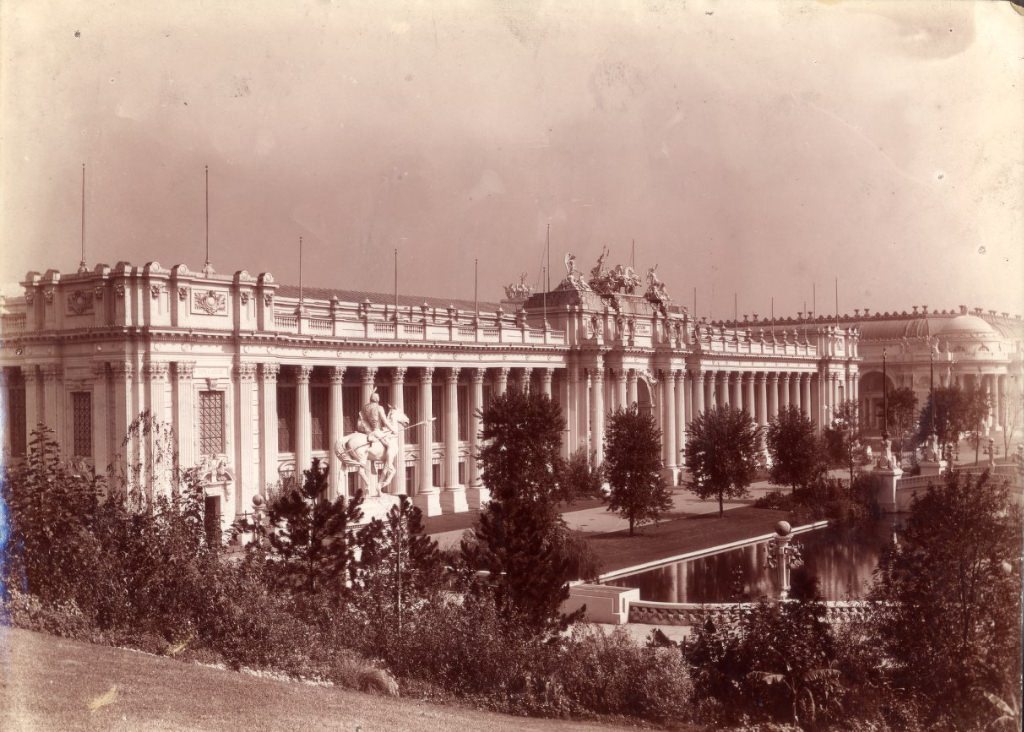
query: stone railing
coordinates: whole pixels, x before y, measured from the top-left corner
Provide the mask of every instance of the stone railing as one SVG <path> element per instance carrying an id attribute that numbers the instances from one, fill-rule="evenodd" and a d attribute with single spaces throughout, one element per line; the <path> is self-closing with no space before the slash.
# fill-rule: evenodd
<path id="1" fill-rule="evenodd" d="M 15 313 L 3 316 L 0 325 L 0 332 L 5 333 L 21 333 L 25 331 L 26 325 L 26 313 Z"/>
<path id="2" fill-rule="evenodd" d="M 735 620 L 744 614 L 749 613 L 757 606 L 753 603 L 710 603 L 706 604 L 686 603 L 669 603 L 634 600 L 629 603 L 628 622 L 633 623 L 667 626 L 694 627 L 710 620 L 716 623 Z M 834 624 L 853 622 L 866 619 L 871 603 L 867 601 L 830 601 L 825 603 L 825 617 L 828 622 Z"/>

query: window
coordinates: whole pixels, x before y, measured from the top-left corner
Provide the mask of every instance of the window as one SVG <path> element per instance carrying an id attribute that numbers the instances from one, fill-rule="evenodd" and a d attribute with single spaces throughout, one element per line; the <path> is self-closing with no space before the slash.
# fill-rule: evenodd
<path id="1" fill-rule="evenodd" d="M 296 391 L 294 386 L 284 386 L 278 385 L 277 390 L 278 443 L 278 453 L 290 453 L 295 452 L 295 405 Z"/>
<path id="2" fill-rule="evenodd" d="M 466 485 L 466 463 L 464 460 L 458 462 L 458 485 Z"/>
<path id="3" fill-rule="evenodd" d="M 221 501 L 220 497 L 214 496 L 206 496 L 204 503 L 204 526 L 207 542 L 211 546 L 219 546 L 221 543 Z"/>
<path id="4" fill-rule="evenodd" d="M 405 475 L 406 495 L 411 494 L 415 491 L 416 485 L 416 469 L 414 465 L 410 464 L 405 466 Z"/>
<path id="5" fill-rule="evenodd" d="M 329 389 L 325 387 L 311 387 L 310 392 L 310 407 L 312 424 L 311 441 L 312 450 L 319 451 L 328 450 L 329 434 L 329 425 L 328 421 L 329 409 Z"/>
<path id="6" fill-rule="evenodd" d="M 73 454 L 77 457 L 92 457 L 92 425 L 91 392 L 72 392 L 72 417 L 73 439 Z"/>
<path id="7" fill-rule="evenodd" d="M 200 455 L 219 455 L 225 453 L 224 438 L 224 391 L 200 391 L 199 396 L 199 427 Z"/>
<path id="8" fill-rule="evenodd" d="M 352 498 L 356 496 L 358 492 L 362 490 L 361 479 L 358 470 L 354 469 L 347 472 L 347 491 L 348 497 Z"/>
<path id="9" fill-rule="evenodd" d="M 458 440 L 463 441 L 468 440 L 468 410 L 469 406 L 468 393 L 468 386 L 457 386 L 457 404 L 458 426 Z"/>
<path id="10" fill-rule="evenodd" d="M 344 434 L 350 434 L 355 432 L 358 422 L 358 415 L 363 405 L 360 401 L 361 389 L 357 386 L 343 386 L 342 390 L 343 408 Z"/>
<path id="11" fill-rule="evenodd" d="M 441 472 L 442 467 L 440 463 L 434 463 L 432 466 L 432 485 L 436 487 L 442 485 L 442 481 Z"/>
<path id="12" fill-rule="evenodd" d="M 11 453 L 15 456 L 22 456 L 26 455 L 27 440 L 26 393 L 23 385 L 19 384 L 10 386 L 7 395 Z"/>

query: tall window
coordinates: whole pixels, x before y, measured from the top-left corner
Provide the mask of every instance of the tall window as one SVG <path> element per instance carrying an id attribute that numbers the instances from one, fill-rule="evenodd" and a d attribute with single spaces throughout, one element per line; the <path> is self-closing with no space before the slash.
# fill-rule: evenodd
<path id="1" fill-rule="evenodd" d="M 26 452 L 27 433 L 26 424 L 26 394 L 24 386 L 19 384 L 9 386 L 7 395 L 10 435 L 10 443 L 12 455 L 17 456 L 24 456 Z"/>
<path id="2" fill-rule="evenodd" d="M 92 457 L 92 415 L 91 392 L 72 392 L 73 455 L 77 457 Z"/>
<path id="3" fill-rule="evenodd" d="M 296 390 L 294 386 L 280 385 L 277 388 L 278 443 L 278 453 L 295 453 L 295 406 Z"/>
<path id="4" fill-rule="evenodd" d="M 328 416 L 329 412 L 329 389 L 325 387 L 312 387 L 310 391 L 310 404 L 312 424 L 311 445 L 313 451 L 328 450 L 329 432 Z"/>
<path id="5" fill-rule="evenodd" d="M 404 410 L 409 419 L 410 426 L 419 422 L 418 387 L 411 385 L 405 385 L 403 388 Z M 407 444 L 414 445 L 419 443 L 419 427 L 414 427 L 405 431 L 405 439 Z M 409 483 L 409 485 L 415 485 L 415 483 Z"/>
<path id="6" fill-rule="evenodd" d="M 204 456 L 211 455 L 219 455 L 225 453 L 224 436 L 224 391 L 200 391 L 199 396 L 199 426 L 200 454 Z"/>

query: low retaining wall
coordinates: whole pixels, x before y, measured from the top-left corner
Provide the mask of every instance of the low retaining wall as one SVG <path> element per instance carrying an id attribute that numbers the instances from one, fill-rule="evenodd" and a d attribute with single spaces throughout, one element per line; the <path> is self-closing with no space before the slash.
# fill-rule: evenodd
<path id="1" fill-rule="evenodd" d="M 710 620 L 716 623 L 733 620 L 745 613 L 749 613 L 756 605 L 752 603 L 721 603 L 703 604 L 650 602 L 641 600 L 629 603 L 629 622 L 652 625 L 694 627 Z M 832 601 L 825 603 L 827 621 L 835 625 L 864 619 L 871 604 L 867 601 Z"/>

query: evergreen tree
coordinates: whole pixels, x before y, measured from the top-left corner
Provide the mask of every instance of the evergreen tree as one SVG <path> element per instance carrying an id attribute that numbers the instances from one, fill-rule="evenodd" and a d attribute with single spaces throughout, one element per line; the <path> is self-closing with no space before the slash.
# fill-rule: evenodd
<path id="1" fill-rule="evenodd" d="M 771 482 L 777 485 L 790 485 L 794 490 L 798 487 L 807 487 L 823 470 L 822 449 L 821 442 L 817 436 L 815 424 L 796 407 L 788 405 L 769 421 L 766 436 L 767 448 L 772 462 L 770 470 Z"/>
<path id="2" fill-rule="evenodd" d="M 481 514 L 471 537 L 464 539 L 461 546 L 463 558 L 469 570 L 488 573 L 476 589 L 490 591 L 502 612 L 541 632 L 562 627 L 572 619 L 560 615 L 560 605 L 568 596 L 568 583 L 582 572 L 579 547 L 556 509 L 561 462 L 559 454 L 564 420 L 557 404 L 543 394 L 529 394 L 513 389 L 491 401 L 482 413 L 481 439 L 484 445 L 479 454 L 482 479 L 491 492 L 491 500 Z"/>
<path id="3" fill-rule="evenodd" d="M 661 514 L 672 507 L 671 491 L 665 484 L 661 474 L 662 463 L 660 454 L 661 434 L 652 415 L 642 415 L 634 404 L 627 409 L 620 408 L 610 415 L 606 432 L 605 460 L 603 470 L 610 486 L 610 493 L 605 497 L 609 510 L 617 512 L 629 520 L 629 534 L 633 535 L 635 525 L 656 521 Z"/>
<path id="4" fill-rule="evenodd" d="M 747 412 L 729 407 L 714 407 L 699 414 L 688 426 L 685 456 L 686 466 L 692 477 L 687 487 L 701 498 L 718 498 L 720 517 L 724 512 L 724 498 L 739 498 L 747 495 L 747 488 L 756 476 L 762 432 L 762 428 L 753 422 Z"/>

